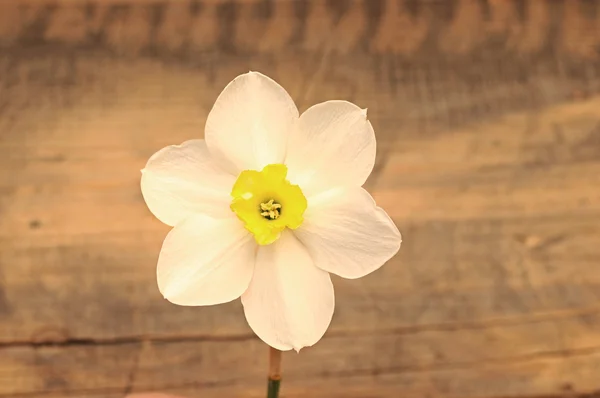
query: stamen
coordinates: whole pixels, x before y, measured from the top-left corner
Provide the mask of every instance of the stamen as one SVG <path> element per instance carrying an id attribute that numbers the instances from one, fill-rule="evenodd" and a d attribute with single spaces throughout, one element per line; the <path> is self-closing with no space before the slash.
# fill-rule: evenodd
<path id="1" fill-rule="evenodd" d="M 281 205 L 279 203 L 275 203 L 273 199 L 271 199 L 267 202 L 264 202 L 260 204 L 260 209 L 262 210 L 260 214 L 265 218 L 270 220 L 274 220 L 278 218 L 279 218 L 280 214 Z"/>

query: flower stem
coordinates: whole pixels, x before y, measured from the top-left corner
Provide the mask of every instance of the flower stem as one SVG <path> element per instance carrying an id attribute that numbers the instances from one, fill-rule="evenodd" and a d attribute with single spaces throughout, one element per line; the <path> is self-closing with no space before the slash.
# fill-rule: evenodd
<path id="1" fill-rule="evenodd" d="M 271 347 L 269 347 L 269 368 L 268 383 L 267 398 L 278 398 L 281 379 L 281 351 Z"/>

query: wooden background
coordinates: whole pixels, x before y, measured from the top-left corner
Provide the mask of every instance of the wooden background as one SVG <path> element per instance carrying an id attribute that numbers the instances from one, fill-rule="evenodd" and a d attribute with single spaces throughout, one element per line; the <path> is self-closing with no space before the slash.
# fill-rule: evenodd
<path id="1" fill-rule="evenodd" d="M 155 279 L 156 258 L 168 229 L 149 213 L 139 192 L 140 169 L 156 149 L 202 136 L 205 118 L 220 90 L 235 76 L 251 69 L 270 75 L 288 89 L 302 110 L 315 103 L 332 98 L 347 99 L 367 108 L 378 138 L 378 163 L 367 187 L 394 219 L 405 237 L 400 254 L 381 270 L 361 280 L 334 279 L 338 306 L 328 333 L 315 347 L 284 355 L 284 398 L 431 397 L 495 398 L 516 397 L 598 397 L 600 389 L 600 1 L 582 1 L 210 0 L 183 1 L 103 0 L 0 0 L 0 397 L 57 398 L 119 398 L 131 392 L 164 391 L 195 397 L 264 397 L 267 351 L 245 322 L 239 301 L 218 307 L 186 308 L 171 305 L 159 295 Z"/>

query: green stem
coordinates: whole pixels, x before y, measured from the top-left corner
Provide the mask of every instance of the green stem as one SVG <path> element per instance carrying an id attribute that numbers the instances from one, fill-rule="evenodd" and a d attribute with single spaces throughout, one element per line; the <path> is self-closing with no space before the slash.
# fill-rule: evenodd
<path id="1" fill-rule="evenodd" d="M 268 385 L 267 398 L 278 398 L 281 380 L 281 351 L 271 347 L 269 347 L 269 362 L 268 381 Z"/>
<path id="2" fill-rule="evenodd" d="M 268 380 L 268 385 L 267 398 L 278 398 L 279 396 L 280 383 L 281 381 L 280 379 L 274 380 L 270 378 Z"/>

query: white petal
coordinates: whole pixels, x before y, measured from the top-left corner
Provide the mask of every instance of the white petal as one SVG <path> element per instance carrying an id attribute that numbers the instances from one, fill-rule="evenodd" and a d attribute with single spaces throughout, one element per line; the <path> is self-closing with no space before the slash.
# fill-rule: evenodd
<path id="1" fill-rule="evenodd" d="M 304 215 L 305 219 L 301 227 L 295 230 L 295 234 L 306 247 L 317 266 L 326 271 L 351 279 L 362 277 L 376 270 L 397 253 L 401 243 L 401 235 L 393 222 L 383 209 L 376 206 L 374 200 L 363 188 L 338 188 L 309 199 L 308 208 Z"/>
<path id="2" fill-rule="evenodd" d="M 307 197 L 326 190 L 336 186 L 362 186 L 372 171 L 375 161 L 376 143 L 373 129 L 367 118 L 366 111 L 349 102 L 343 101 L 328 101 L 314 106 L 310 108 L 300 116 L 299 122 L 290 136 L 285 164 L 289 167 L 288 177 L 290 181 L 300 186 Z"/>
<path id="3" fill-rule="evenodd" d="M 268 164 L 282 163 L 285 156 L 287 139 L 293 124 L 299 117 L 298 111 L 293 101 L 284 88 L 268 77 L 256 72 L 249 72 L 234 79 L 220 94 L 207 118 L 205 136 L 209 149 L 214 156 L 219 158 L 224 167 L 235 173 L 249 169 L 259 170 Z"/>
<path id="4" fill-rule="evenodd" d="M 245 230 L 240 222 L 233 216 L 227 219 L 214 219 L 200 215 L 189 217 L 177 226 L 167 235 L 160 253 L 157 271 L 158 286 L 164 297 L 172 303 L 189 306 L 212 305 L 231 301 L 239 297 L 247 288 L 252 277 L 256 250 L 256 246 L 251 235 Z"/>
<path id="5" fill-rule="evenodd" d="M 142 171 L 141 186 L 142 193 L 147 205 L 151 211 L 159 220 L 168 225 L 173 226 L 192 214 L 201 213 L 216 217 L 229 216 L 231 212 L 229 205 L 231 201 L 230 192 L 236 178 L 222 170 L 212 159 L 203 140 L 189 140 L 180 145 L 165 147 L 151 157 Z"/>
<path id="6" fill-rule="evenodd" d="M 248 289 L 242 296 L 246 319 L 253 330 L 265 343 L 280 350 L 300 349 L 314 344 L 322 337 L 330 323 L 334 309 L 334 296 L 333 287 L 328 273 L 315 267 L 305 248 L 289 231 L 285 231 L 278 241 L 270 245 L 259 247 L 254 275 Z"/>

